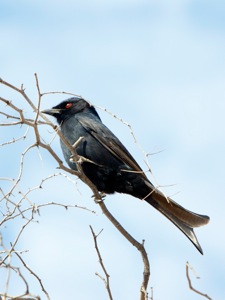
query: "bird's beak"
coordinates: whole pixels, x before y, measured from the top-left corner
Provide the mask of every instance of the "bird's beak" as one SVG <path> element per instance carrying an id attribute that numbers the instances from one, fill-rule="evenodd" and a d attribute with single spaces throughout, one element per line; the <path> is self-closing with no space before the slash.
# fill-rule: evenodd
<path id="1" fill-rule="evenodd" d="M 55 109 L 54 108 L 50 109 L 43 110 L 40 112 L 46 114 L 50 115 L 55 116 L 55 117 L 61 113 L 61 110 L 59 109 Z"/>

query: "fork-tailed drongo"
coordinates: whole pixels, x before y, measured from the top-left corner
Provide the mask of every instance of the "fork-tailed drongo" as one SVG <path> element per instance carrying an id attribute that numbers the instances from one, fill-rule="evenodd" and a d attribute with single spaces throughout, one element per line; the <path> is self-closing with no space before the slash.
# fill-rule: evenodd
<path id="1" fill-rule="evenodd" d="M 111 194 L 115 192 L 129 194 L 140 199 L 144 200 L 158 210 L 172 222 L 186 235 L 199 251 L 204 254 L 195 234 L 193 228 L 207 224 L 210 221 L 208 216 L 197 214 L 185 209 L 174 201 L 166 196 L 151 183 L 135 160 L 120 141 L 102 122 L 94 107 L 82 98 L 74 97 L 64 101 L 51 109 L 42 111 L 43 113 L 51 115 L 56 118 L 62 133 L 68 142 L 72 145 L 81 137 L 83 137 L 76 149 L 79 155 L 88 159 L 82 163 L 82 169 L 85 174 L 95 185 L 99 191 L 107 194 Z M 76 170 L 76 163 L 71 161 L 71 152 L 61 140 L 62 150 L 66 161 L 71 169 Z"/>

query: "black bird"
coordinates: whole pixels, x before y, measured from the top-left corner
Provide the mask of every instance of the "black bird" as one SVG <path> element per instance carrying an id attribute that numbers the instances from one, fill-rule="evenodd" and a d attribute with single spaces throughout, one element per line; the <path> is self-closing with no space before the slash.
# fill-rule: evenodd
<path id="1" fill-rule="evenodd" d="M 138 164 L 128 151 L 119 140 L 102 122 L 98 114 L 93 106 L 82 98 L 74 97 L 64 101 L 51 109 L 42 111 L 42 113 L 48 114 L 54 116 L 60 126 L 62 134 L 72 146 L 80 137 L 83 137 L 76 149 L 79 155 L 90 160 L 82 162 L 82 168 L 85 174 L 97 188 L 101 192 L 108 194 L 116 192 L 129 194 L 140 199 L 144 200 L 158 210 L 179 228 L 190 240 L 202 255 L 203 252 L 195 234 L 193 228 L 205 225 L 209 222 L 209 217 L 207 216 L 194 213 L 184 208 L 158 190 L 154 186 L 148 179 Z M 61 140 L 61 147 L 66 161 L 71 169 L 76 170 L 76 164 L 71 161 L 71 152 Z"/>

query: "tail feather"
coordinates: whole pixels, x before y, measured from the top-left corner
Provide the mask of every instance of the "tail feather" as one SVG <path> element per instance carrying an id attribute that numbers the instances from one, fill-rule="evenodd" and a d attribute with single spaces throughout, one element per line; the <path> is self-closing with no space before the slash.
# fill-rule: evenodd
<path id="1" fill-rule="evenodd" d="M 145 200 L 165 216 L 179 228 L 189 239 L 199 251 L 202 255 L 203 252 L 193 229 L 193 228 L 205 225 L 210 221 L 209 217 L 207 216 L 194 213 L 184 208 L 180 205 L 171 199 L 166 197 L 158 190 L 154 189 L 152 193 Z"/>

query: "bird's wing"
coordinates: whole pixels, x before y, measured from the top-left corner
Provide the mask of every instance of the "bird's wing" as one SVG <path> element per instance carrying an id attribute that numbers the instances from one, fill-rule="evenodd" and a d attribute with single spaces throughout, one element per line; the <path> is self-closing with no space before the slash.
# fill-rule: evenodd
<path id="1" fill-rule="evenodd" d="M 144 173 L 141 168 L 132 156 L 119 140 L 103 123 L 98 122 L 91 120 L 91 121 L 85 118 L 79 118 L 79 120 L 78 120 L 85 130 L 95 138 L 104 147 L 113 155 L 118 159 L 123 162 L 123 164 L 127 165 L 132 171 L 136 171 L 141 174 L 146 178 L 145 174 Z"/>

